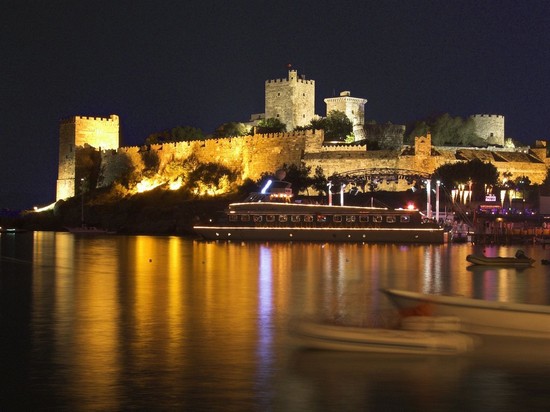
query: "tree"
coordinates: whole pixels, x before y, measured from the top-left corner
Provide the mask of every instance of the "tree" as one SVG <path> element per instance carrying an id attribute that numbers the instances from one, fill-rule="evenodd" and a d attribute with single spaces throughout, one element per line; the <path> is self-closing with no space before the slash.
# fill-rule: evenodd
<path id="1" fill-rule="evenodd" d="M 256 131 L 261 134 L 274 133 L 286 132 L 286 125 L 276 118 L 270 118 L 266 119 L 262 119 L 258 124 Z"/>
<path id="2" fill-rule="evenodd" d="M 197 168 L 190 173 L 188 177 L 188 187 L 191 191 L 201 195 L 208 194 L 212 195 L 226 193 L 232 190 L 232 185 L 236 180 L 236 173 L 223 165 L 216 163 L 206 163 L 204 164 L 199 164 Z"/>
<path id="3" fill-rule="evenodd" d="M 76 147 L 76 165 L 75 178 L 78 180 L 84 178 L 89 186 L 89 188 L 96 188 L 97 186 L 101 163 L 101 153 L 93 147 L 85 143 L 84 147 Z"/>
<path id="4" fill-rule="evenodd" d="M 293 164 L 289 165 L 283 164 L 282 168 L 274 174 L 267 172 L 262 173 L 256 184 L 259 188 L 263 187 L 268 179 L 282 180 L 291 183 L 293 193 L 296 195 L 305 190 L 311 185 L 311 179 L 309 175 L 311 168 L 304 165 L 297 166 Z"/>
<path id="5" fill-rule="evenodd" d="M 172 129 L 160 132 L 154 133 L 148 136 L 145 140 L 145 144 L 160 144 L 170 142 L 190 141 L 199 140 L 204 140 L 205 136 L 201 129 L 190 126 L 177 126 Z"/>
<path id="6" fill-rule="evenodd" d="M 324 195 L 328 194 L 328 180 L 324 173 L 323 169 L 318 165 L 315 170 L 314 176 L 310 180 L 311 185 L 316 191 L 317 189 L 318 194 Z"/>
<path id="7" fill-rule="evenodd" d="M 470 118 L 463 120 L 460 116 L 453 117 L 446 113 L 436 117 L 416 122 L 409 136 L 408 141 L 412 145 L 415 137 L 424 136 L 429 132 L 431 135 L 433 145 L 438 146 L 450 145 L 451 146 L 483 146 L 487 143 L 475 133 L 475 122 Z"/>
<path id="8" fill-rule="evenodd" d="M 233 137 L 244 136 L 249 133 L 249 129 L 245 124 L 237 122 L 229 122 L 221 125 L 217 127 L 213 135 L 215 137 Z"/>
<path id="9" fill-rule="evenodd" d="M 427 122 L 425 121 L 419 121 L 414 124 L 414 125 L 413 129 L 409 135 L 409 138 L 407 139 L 407 143 L 412 144 L 414 144 L 414 139 L 417 137 L 425 136 L 430 132 L 430 128 Z"/>
<path id="10" fill-rule="evenodd" d="M 289 166 L 284 165 L 283 168 L 286 172 L 285 180 L 292 183 L 292 190 L 295 195 L 307 190 L 311 183 L 311 179 L 309 178 L 309 174 L 311 170 L 311 167 L 307 167 L 302 164 L 299 166 L 293 164 Z"/>
<path id="11" fill-rule="evenodd" d="M 531 186 L 531 182 L 529 177 L 524 175 L 519 177 L 515 180 L 516 190 L 520 191 L 522 194 L 524 199 L 526 199 L 529 192 L 529 190 Z"/>
<path id="12" fill-rule="evenodd" d="M 461 184 L 469 185 L 472 181 L 473 198 L 478 198 L 483 195 L 485 186 L 496 186 L 498 182 L 498 172 L 495 166 L 490 163 L 485 163 L 478 159 L 474 159 L 467 162 L 461 162 L 453 164 L 445 164 L 441 166 L 434 171 L 434 177 L 440 180 L 443 186 L 451 189 L 457 187 Z"/>
<path id="13" fill-rule="evenodd" d="M 338 141 L 345 141 L 348 136 L 353 135 L 353 124 L 343 111 L 332 110 L 326 118 L 314 119 L 310 123 L 310 128 L 319 130 L 320 129 L 324 130 L 325 134 L 325 140 Z"/>
<path id="14" fill-rule="evenodd" d="M 172 137 L 172 141 L 178 142 L 181 141 L 185 141 L 204 140 L 205 136 L 201 129 L 190 126 L 178 126 L 173 128 L 171 132 Z"/>

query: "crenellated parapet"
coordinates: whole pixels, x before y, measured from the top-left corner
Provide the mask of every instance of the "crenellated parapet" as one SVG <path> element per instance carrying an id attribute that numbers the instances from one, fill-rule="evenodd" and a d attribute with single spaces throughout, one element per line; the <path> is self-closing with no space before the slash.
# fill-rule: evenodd
<path id="1" fill-rule="evenodd" d="M 305 77 L 299 77 L 297 71 L 295 70 L 289 70 L 289 73 L 288 78 L 282 78 L 270 80 L 266 80 L 266 85 L 271 84 L 278 84 L 294 82 L 303 84 L 308 85 L 314 85 L 315 81 L 310 79 L 310 80 L 305 79 Z"/>
<path id="2" fill-rule="evenodd" d="M 367 152 L 367 147 L 366 143 L 360 144 L 350 144 L 344 143 L 334 144 L 324 144 L 319 148 L 319 152 L 335 153 L 340 152 Z"/>
<path id="3" fill-rule="evenodd" d="M 473 118 L 492 119 L 502 121 L 504 120 L 504 116 L 503 115 L 491 114 L 475 114 L 470 116 L 472 118 Z"/>
<path id="4" fill-rule="evenodd" d="M 99 117 L 89 116 L 71 116 L 67 118 L 61 119 L 60 122 L 61 124 L 66 123 L 74 123 L 80 121 L 89 121 L 106 123 L 110 122 L 114 124 L 118 124 L 119 120 L 119 116 L 115 115 L 110 115 L 109 117 L 105 117 L 97 116 Z"/>

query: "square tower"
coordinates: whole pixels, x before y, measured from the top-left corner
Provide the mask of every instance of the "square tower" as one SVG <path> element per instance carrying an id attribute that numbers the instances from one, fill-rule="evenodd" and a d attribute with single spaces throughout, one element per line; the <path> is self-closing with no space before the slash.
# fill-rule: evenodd
<path id="1" fill-rule="evenodd" d="M 109 118 L 97 117 L 88 117 L 74 116 L 61 121 L 59 135 L 60 142 L 59 147 L 59 164 L 56 197 L 56 201 L 77 195 L 76 179 L 84 176 L 77 176 L 78 165 L 77 156 L 77 150 L 87 145 L 97 150 L 118 149 L 120 144 L 119 129 L 119 116 L 110 114 Z"/>
<path id="2" fill-rule="evenodd" d="M 288 79 L 267 80 L 265 83 L 265 118 L 276 118 L 286 125 L 286 129 L 290 132 L 298 126 L 305 126 L 309 124 L 314 117 L 315 105 L 315 82 L 312 80 L 306 80 L 303 75 L 300 79 L 296 70 L 289 70 Z"/>
<path id="3" fill-rule="evenodd" d="M 475 132 L 478 136 L 487 141 L 487 144 L 505 146 L 505 119 L 503 115 L 480 114 L 476 114 L 469 117 L 473 120 L 475 128 Z"/>

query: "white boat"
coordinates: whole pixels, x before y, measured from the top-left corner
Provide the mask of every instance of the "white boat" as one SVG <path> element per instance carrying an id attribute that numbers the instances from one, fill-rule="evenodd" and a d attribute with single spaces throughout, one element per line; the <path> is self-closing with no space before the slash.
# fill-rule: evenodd
<path id="1" fill-rule="evenodd" d="M 444 243 L 444 230 L 432 221 L 426 220 L 418 210 L 398 209 L 390 209 L 382 207 L 352 206 L 308 204 L 292 201 L 292 191 L 289 183 L 284 181 L 273 181 L 259 193 L 253 193 L 243 202 L 230 204 L 227 210 L 216 220 L 194 226 L 194 231 L 206 240 L 267 241 L 311 241 L 334 242 L 382 242 L 405 243 Z"/>
<path id="2" fill-rule="evenodd" d="M 390 329 L 355 327 L 328 324 L 305 320 L 294 322 L 291 326 L 291 333 L 299 345 L 309 348 L 344 351 L 396 354 L 427 355 L 454 355 L 472 350 L 476 342 L 472 337 L 452 329 L 448 331 L 425 330 L 426 322 L 417 322 L 409 329 Z M 444 323 L 436 322 L 440 327 Z"/>
<path id="3" fill-rule="evenodd" d="M 476 334 L 550 339 L 550 306 L 491 301 L 452 296 L 432 295 L 408 291 L 392 289 L 381 289 L 399 310 L 400 314 L 405 317 L 410 315 L 455 316 L 459 318 L 464 332 Z"/>

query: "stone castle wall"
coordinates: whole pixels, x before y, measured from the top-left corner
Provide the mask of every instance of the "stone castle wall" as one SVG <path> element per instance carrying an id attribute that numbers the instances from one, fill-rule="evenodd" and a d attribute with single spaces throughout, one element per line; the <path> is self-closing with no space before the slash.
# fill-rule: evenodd
<path id="1" fill-rule="evenodd" d="M 117 150 L 104 151 L 102 155 L 102 169 L 100 186 L 107 186 L 119 177 L 121 168 L 116 166 L 120 157 L 126 157 L 137 170 L 144 170 L 143 152 L 155 153 L 159 161 L 158 172 L 162 173 L 170 164 L 182 164 L 192 160 L 201 163 L 217 163 L 225 166 L 232 170 L 241 172 L 241 179 L 249 178 L 253 180 L 259 179 L 262 173 L 275 171 L 285 165 L 300 165 L 307 144 L 311 147 L 320 146 L 323 139 L 323 131 L 302 131 L 289 133 L 259 134 L 248 136 L 228 138 L 208 139 L 203 141 L 181 142 L 168 143 L 141 147 L 123 147 Z"/>
<path id="2" fill-rule="evenodd" d="M 62 122 L 60 126 L 60 155 L 58 189 L 58 200 L 75 195 L 78 191 L 74 183 L 79 181 L 76 175 L 76 148 L 93 143 L 101 146 L 102 162 L 98 187 L 106 187 L 130 169 L 137 179 L 146 175 L 165 176 L 165 172 L 176 165 L 186 165 L 192 163 L 190 167 L 199 163 L 217 163 L 239 173 L 241 181 L 247 178 L 257 180 L 265 173 L 272 173 L 285 165 L 304 165 L 311 168 L 312 174 L 317 167 L 321 167 L 325 175 L 341 174 L 360 169 L 384 169 L 407 170 L 421 174 L 430 174 L 441 165 L 458 161 L 456 154 L 466 148 L 432 147 L 430 135 L 416 138 L 414 147 L 401 146 L 397 149 L 368 151 L 366 144 L 324 144 L 324 131 L 302 131 L 227 138 L 214 138 L 201 141 L 177 142 L 137 147 L 108 148 L 118 144 L 118 117 L 108 119 L 75 117 Z M 531 161 L 514 161 L 509 152 L 507 160 L 500 153 L 508 153 L 502 149 L 492 152 L 485 149 L 487 159 L 496 166 L 499 173 L 511 173 L 511 178 L 528 175 L 532 183 L 541 183 L 545 178 L 549 163 L 546 154 L 545 142 L 538 142 L 536 147 L 520 155 L 530 157 Z M 147 170 L 147 156 L 156 157 L 155 170 Z M 381 190 L 405 190 L 398 184 L 380 187 Z M 105 136 L 117 136 L 109 140 L 101 137 L 103 132 Z"/>

